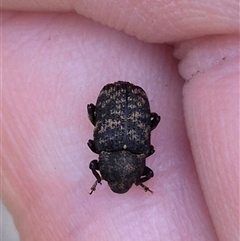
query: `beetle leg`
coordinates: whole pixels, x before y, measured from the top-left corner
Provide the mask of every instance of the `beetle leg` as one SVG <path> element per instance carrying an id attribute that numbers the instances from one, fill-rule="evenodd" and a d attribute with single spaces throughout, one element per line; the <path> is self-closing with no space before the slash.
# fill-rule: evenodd
<path id="1" fill-rule="evenodd" d="M 97 171 L 98 169 L 99 171 L 99 167 L 98 162 L 97 160 L 94 160 L 90 162 L 89 167 L 92 171 L 93 175 L 95 176 L 97 180 L 94 183 L 91 188 L 91 190 L 89 194 L 92 194 L 96 189 L 97 184 L 100 183 L 101 185 L 101 177 Z"/>
<path id="2" fill-rule="evenodd" d="M 153 193 L 152 190 L 151 190 L 146 186 L 142 183 L 147 181 L 154 176 L 154 173 L 153 172 L 149 167 L 145 166 L 142 176 L 145 176 L 141 178 L 140 179 L 137 183 L 134 184 L 139 185 L 143 188 L 145 192 L 149 191 L 149 192 Z"/>
<path id="3" fill-rule="evenodd" d="M 145 176 L 141 178 L 140 179 L 139 183 L 142 183 L 147 181 L 154 176 L 154 173 L 153 172 L 149 167 L 145 166 L 142 176 Z"/>
<path id="4" fill-rule="evenodd" d="M 99 168 L 98 161 L 96 160 L 92 160 L 89 165 L 89 167 L 92 171 L 93 174 L 96 178 L 98 183 L 101 183 L 101 178 L 98 172 L 96 171 L 100 169 Z"/>
<path id="5" fill-rule="evenodd" d="M 91 123 L 95 126 L 96 122 L 95 115 L 95 108 L 96 110 L 95 104 L 94 106 L 91 102 L 91 104 L 88 104 L 87 107 L 88 117 Z"/>
<path id="6" fill-rule="evenodd" d="M 99 152 L 97 151 L 93 140 L 89 140 L 87 143 L 88 146 L 94 153 L 99 154 Z"/>
<path id="7" fill-rule="evenodd" d="M 150 149 L 148 155 L 145 157 L 149 157 L 150 156 L 155 152 L 154 147 L 153 145 L 150 145 Z"/>
<path id="8" fill-rule="evenodd" d="M 156 113 L 155 112 L 151 113 L 151 130 L 154 130 L 157 126 L 160 121 L 161 117 Z"/>
<path id="9" fill-rule="evenodd" d="M 92 190 L 88 193 L 91 195 L 96 189 L 97 184 L 97 182 L 98 184 L 97 179 L 92 186 L 90 190 Z"/>
<path id="10" fill-rule="evenodd" d="M 149 192 L 153 193 L 153 191 L 143 184 L 141 184 L 143 183 L 139 184 L 144 190 L 145 192 L 149 191 Z"/>

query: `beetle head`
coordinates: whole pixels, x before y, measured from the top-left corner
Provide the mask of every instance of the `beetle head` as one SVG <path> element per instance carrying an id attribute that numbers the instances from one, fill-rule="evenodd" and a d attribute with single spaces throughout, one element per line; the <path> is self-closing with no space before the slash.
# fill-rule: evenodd
<path id="1" fill-rule="evenodd" d="M 99 168 L 101 175 L 104 180 L 108 182 L 108 184 L 113 192 L 118 193 L 124 193 L 128 191 L 131 187 L 133 183 L 138 183 L 139 179 L 140 179 L 142 174 L 145 167 L 145 162 L 146 156 L 143 154 L 134 154 L 125 150 L 115 152 L 101 152 L 99 156 Z"/>

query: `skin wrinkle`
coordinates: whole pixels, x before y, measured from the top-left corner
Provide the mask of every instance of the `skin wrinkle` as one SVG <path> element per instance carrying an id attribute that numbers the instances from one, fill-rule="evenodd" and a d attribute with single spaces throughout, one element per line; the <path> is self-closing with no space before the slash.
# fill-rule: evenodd
<path id="1" fill-rule="evenodd" d="M 139 28 L 139 22 L 141 26 L 142 25 L 146 24 L 149 28 L 145 30 L 147 31 L 156 32 L 156 29 L 159 28 L 159 22 L 155 22 L 157 23 L 153 27 L 149 21 L 144 21 L 142 17 L 139 18 L 133 11 L 130 16 L 132 20 L 131 22 L 129 19 L 129 14 L 128 16 L 127 14 L 129 23 L 128 26 L 132 26 L 129 29 L 121 27 L 122 28 L 118 27 L 117 28 L 119 31 L 120 29 L 129 34 L 132 35 L 133 31 L 134 31 L 136 35 L 140 38 L 143 38 L 147 36 L 138 35 L 141 32 Z M 183 18 L 179 18 L 180 20 L 176 22 L 183 25 L 187 24 L 189 19 L 194 20 L 191 16 L 195 14 L 188 14 L 195 11 L 197 11 L 196 9 L 200 8 L 200 10 L 202 6 L 194 6 L 195 2 L 191 7 L 188 6 L 184 8 L 182 5 L 185 3 L 182 0 L 181 4 L 179 4 L 182 8 L 183 9 L 188 9 L 188 11 L 186 11 L 186 16 Z M 209 19 L 206 18 L 206 16 L 211 16 L 211 17 L 215 16 L 211 13 L 210 15 L 209 12 L 205 10 L 208 9 L 208 6 L 204 6 L 204 8 L 202 8 L 204 13 L 206 13 L 204 18 L 202 19 L 197 19 L 196 18 L 197 22 L 205 21 L 209 22 Z M 159 9 L 164 13 L 170 13 L 174 12 L 174 17 L 176 17 L 175 13 L 175 9 L 173 10 L 166 9 L 160 5 L 159 4 Z M 164 24 L 161 29 L 163 30 L 160 30 L 166 33 L 169 32 L 169 33 L 175 32 L 173 28 L 172 31 L 166 31 L 169 30 L 169 26 L 165 24 Z M 102 24 L 106 24 L 106 22 L 101 16 L 98 16 L 98 21 L 102 23 Z M 151 12 L 150 13 L 149 8 L 147 8 L 147 13 L 151 16 L 153 16 Z M 209 31 L 212 31 L 211 25 L 206 25 L 209 26 Z M 195 27 L 197 24 L 201 29 L 201 25 L 195 23 Z M 178 30 L 176 34 L 181 34 Z M 181 12 L 182 15 L 185 15 L 184 12 Z M 159 13 L 157 13 L 157 16 L 161 16 Z M 108 26 L 113 27 L 112 25 L 107 24 Z M 174 29 L 182 29 L 178 27 Z M 162 19 L 165 15 L 163 13 Z M 182 22 L 181 23 L 181 19 L 182 20 L 186 20 Z M 204 29 L 207 30 L 205 25 Z M 118 15 L 117 11 L 115 15 Z M 164 30 L 164 27 L 166 27 L 166 30 Z M 152 34 L 148 34 L 149 37 Z M 186 33 L 189 34 L 189 31 Z M 108 23 L 110 20 L 109 18 Z M 139 8 L 138 11 L 139 13 Z"/>
<path id="2" fill-rule="evenodd" d="M 69 1 L 65 2 L 61 5 L 58 1 L 41 1 L 40 7 L 38 2 L 23 2 L 3 1 L 3 9 L 10 10 L 22 10 L 26 4 L 29 10 L 46 10 L 49 6 L 48 10 L 63 11 L 65 6 L 65 11 L 73 10 L 80 14 L 104 25 L 123 31 L 132 36 L 134 36 L 148 42 L 171 42 L 197 37 L 204 35 L 219 34 L 228 34 L 238 32 L 238 1 L 220 1 L 218 5 L 208 1 L 190 1 L 182 0 L 169 3 L 169 1 L 156 1 L 152 5 L 150 1 L 144 4 L 143 1 L 139 4 L 139 0 L 131 1 L 118 1 L 108 0 L 103 2 L 95 1 L 83 1 L 76 1 L 69 6 Z M 199 16 L 199 12 L 203 13 L 201 18 L 194 16 Z M 151 9 L 157 9 L 154 11 Z"/>
<path id="3" fill-rule="evenodd" d="M 196 113 L 194 117 L 189 119 L 187 123 L 187 127 L 192 122 L 191 126 L 198 125 L 203 126 L 206 130 L 203 135 L 197 132 L 196 127 L 189 129 L 189 136 L 196 162 L 199 175 L 203 188 L 206 200 L 208 204 L 215 226 L 220 233 L 225 235 L 225 239 L 234 238 L 228 235 L 231 233 L 237 233 L 237 229 L 236 225 L 225 225 L 227 218 L 236 220 L 234 224 L 237 224 L 236 212 L 238 207 L 237 190 L 233 191 L 236 183 L 237 173 L 237 163 L 233 161 L 237 159 L 237 155 L 233 158 L 234 154 L 232 150 L 237 149 L 236 145 L 229 149 L 228 143 L 220 142 L 219 144 L 218 140 L 223 140 L 228 139 L 229 135 L 228 133 L 232 133 L 236 127 L 236 123 L 231 125 L 230 129 L 223 123 L 232 123 L 237 112 L 236 110 L 233 115 L 228 109 L 226 112 L 225 106 L 233 106 L 233 97 L 237 100 L 235 93 L 227 87 L 226 89 L 223 79 L 217 79 L 217 82 L 213 82 L 209 89 L 199 84 L 201 83 L 194 78 L 189 84 L 185 86 L 184 93 L 186 104 L 186 96 L 191 97 L 187 94 L 195 90 L 194 94 L 196 101 L 193 106 L 197 105 L 199 109 L 191 109 L 192 113 Z M 198 119 L 200 113 L 206 108 L 212 118 L 212 122 L 206 123 L 207 119 L 203 116 Z M 200 107 L 198 103 L 202 98 L 202 94 L 195 94 L 208 92 L 212 93 L 212 96 L 206 95 L 206 99 L 210 98 L 205 104 L 203 101 Z M 216 105 L 216 96 L 220 87 L 224 90 L 219 96 L 221 105 Z M 221 220 L 218 215 L 225 212 L 225 214 Z M 209 76 L 207 70 L 204 75 L 206 80 Z M 204 150 L 200 151 L 198 147 L 202 145 Z M 217 198 L 213 199 L 211 194 L 215 194 Z M 227 210 L 226 207 L 226 195 L 229 197 L 227 201 Z M 218 130 L 213 133 L 213 126 Z M 207 154 L 201 157 L 201 152 Z M 212 170 L 209 173 L 202 170 Z M 215 65 L 214 69 L 219 69 L 219 67 Z M 186 116 L 191 112 L 187 111 Z M 231 94 L 230 96 L 228 93 L 228 89 Z M 226 153 L 232 154 L 227 156 Z M 220 71 L 224 71 L 223 67 Z M 217 137 L 214 133 L 218 133 Z M 185 112 L 187 107 L 185 105 Z M 231 172 L 228 171 L 230 167 Z M 232 189 L 231 193 L 228 192 Z M 202 139 L 199 139 L 201 135 Z"/>
<path id="4" fill-rule="evenodd" d="M 179 70 L 181 74 L 185 79 L 189 80 L 196 75 L 203 74 L 207 71 L 211 73 L 213 71 L 208 71 L 215 67 L 230 64 L 229 62 L 238 58 L 238 54 L 235 50 L 238 45 L 238 36 L 234 35 L 230 36 L 220 36 L 206 37 L 200 38 L 195 40 L 185 41 L 180 44 L 176 44 L 176 47 L 174 51 L 174 55 L 182 60 L 179 65 Z M 212 74 L 216 76 L 215 72 Z M 223 71 L 219 72 L 222 74 Z M 201 51 L 198 50 L 201 49 Z M 220 51 L 217 50 L 220 49 Z"/>

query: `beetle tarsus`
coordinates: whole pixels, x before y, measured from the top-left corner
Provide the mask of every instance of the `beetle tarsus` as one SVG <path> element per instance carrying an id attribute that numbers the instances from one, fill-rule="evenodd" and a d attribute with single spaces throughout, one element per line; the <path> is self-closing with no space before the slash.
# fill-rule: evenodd
<path id="1" fill-rule="evenodd" d="M 96 187 L 98 183 L 101 185 L 103 184 L 100 182 L 97 181 L 99 180 L 96 180 L 90 189 L 91 190 L 89 194 L 91 195 L 95 190 L 96 192 Z"/>
<path id="2" fill-rule="evenodd" d="M 96 189 L 96 188 L 98 181 L 96 180 L 93 185 L 92 184 L 91 190 L 89 194 L 91 195 Z"/>
<path id="3" fill-rule="evenodd" d="M 141 184 L 143 183 L 139 184 L 144 190 L 145 192 L 150 191 L 148 192 L 153 193 L 153 191 L 143 184 Z"/>

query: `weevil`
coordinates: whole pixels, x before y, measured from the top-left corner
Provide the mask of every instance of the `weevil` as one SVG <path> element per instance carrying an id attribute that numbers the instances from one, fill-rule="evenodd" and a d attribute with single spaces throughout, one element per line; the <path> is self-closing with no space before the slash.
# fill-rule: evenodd
<path id="1" fill-rule="evenodd" d="M 154 147 L 151 143 L 151 131 L 155 129 L 160 121 L 160 117 L 156 112 L 151 112 L 148 98 L 144 90 L 140 87 L 128 82 L 119 81 L 117 82 L 108 84 L 101 90 L 97 99 L 96 105 L 92 104 L 87 104 L 87 109 L 89 120 L 94 126 L 93 140 L 89 140 L 87 144 L 92 151 L 100 156 L 97 160 L 90 161 L 89 167 L 96 179 L 91 189 L 90 195 L 96 188 L 97 184 L 103 180 L 107 181 L 109 186 L 114 193 L 124 193 L 128 191 L 133 184 L 141 186 L 145 191 L 152 192 L 144 183 L 154 176 L 153 170 L 146 166 L 146 158 L 155 152 Z"/>

